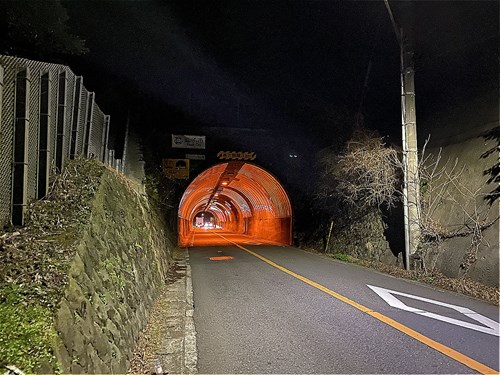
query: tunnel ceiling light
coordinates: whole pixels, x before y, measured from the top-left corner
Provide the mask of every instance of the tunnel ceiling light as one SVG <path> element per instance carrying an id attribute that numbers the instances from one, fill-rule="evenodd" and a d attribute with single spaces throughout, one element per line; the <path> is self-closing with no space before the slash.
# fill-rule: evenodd
<path id="1" fill-rule="evenodd" d="M 228 185 L 228 181 L 224 181 L 223 180 L 222 185 Z"/>

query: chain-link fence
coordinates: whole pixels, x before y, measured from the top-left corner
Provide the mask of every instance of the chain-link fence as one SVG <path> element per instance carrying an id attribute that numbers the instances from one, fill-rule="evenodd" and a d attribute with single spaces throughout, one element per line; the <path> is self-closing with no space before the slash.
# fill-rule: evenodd
<path id="1" fill-rule="evenodd" d="M 110 122 L 109 116 L 105 115 L 94 100 L 94 93 L 88 92 L 83 83 L 83 78 L 76 75 L 66 66 L 0 55 L 0 224 L 23 225 L 26 206 L 31 200 L 43 198 L 47 194 L 50 174 L 62 172 L 66 160 L 78 157 L 95 158 L 123 171 L 123 163 L 114 159 L 114 154 L 108 148 L 108 138 Z"/>

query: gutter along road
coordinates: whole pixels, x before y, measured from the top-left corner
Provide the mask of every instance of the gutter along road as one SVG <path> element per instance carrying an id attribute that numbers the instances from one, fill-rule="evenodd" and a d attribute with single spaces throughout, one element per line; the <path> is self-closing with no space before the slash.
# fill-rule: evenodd
<path id="1" fill-rule="evenodd" d="M 225 234 L 216 234 L 227 240 L 229 246 L 194 247 L 189 249 L 193 280 L 194 302 L 194 319 L 197 332 L 198 356 L 199 373 L 488 373 L 499 373 L 499 307 L 464 296 L 382 274 L 375 271 L 290 247 L 257 244 L 240 236 Z M 196 244 L 210 243 L 211 233 L 198 234 Z M 226 260 L 210 260 L 224 255 Z"/>

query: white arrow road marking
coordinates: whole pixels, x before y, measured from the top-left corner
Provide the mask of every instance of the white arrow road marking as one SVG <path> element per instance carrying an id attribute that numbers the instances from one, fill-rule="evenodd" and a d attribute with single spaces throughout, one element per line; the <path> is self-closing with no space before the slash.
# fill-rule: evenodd
<path id="1" fill-rule="evenodd" d="M 371 289 L 389 304 L 391 306 L 406 311 L 456 325 L 496 336 L 500 336 L 500 324 L 474 311 L 467 308 L 429 299 L 404 293 L 386 289 L 370 285 L 366 285 Z M 430 312 L 408 306 L 393 295 L 397 295 L 449 308 L 454 310 L 484 325 L 482 326 Z"/>

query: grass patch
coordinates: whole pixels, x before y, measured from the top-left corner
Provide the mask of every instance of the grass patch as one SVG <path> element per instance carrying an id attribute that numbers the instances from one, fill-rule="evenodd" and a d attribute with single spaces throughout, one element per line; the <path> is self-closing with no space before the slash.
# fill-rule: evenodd
<path id="1" fill-rule="evenodd" d="M 41 368 L 49 366 L 55 372 L 59 371 L 57 361 L 52 351 L 57 339 L 57 334 L 54 329 L 51 309 L 37 305 L 33 305 L 26 303 L 23 290 L 14 283 L 3 287 L 0 293 L 1 298 L 0 305 L 0 366 L 13 365 L 21 369 L 26 373 L 33 373 Z"/>
<path id="2" fill-rule="evenodd" d="M 353 259 L 350 255 L 343 253 L 334 253 L 330 255 L 328 255 L 335 259 L 346 262 L 352 262 L 353 260 Z"/>

